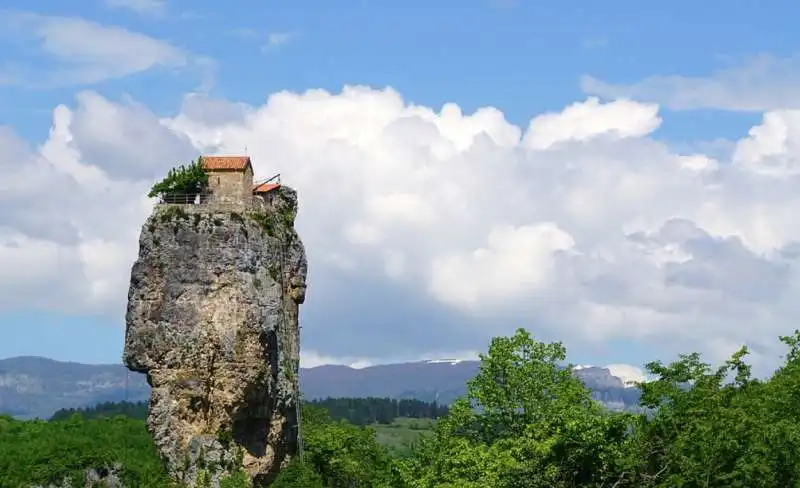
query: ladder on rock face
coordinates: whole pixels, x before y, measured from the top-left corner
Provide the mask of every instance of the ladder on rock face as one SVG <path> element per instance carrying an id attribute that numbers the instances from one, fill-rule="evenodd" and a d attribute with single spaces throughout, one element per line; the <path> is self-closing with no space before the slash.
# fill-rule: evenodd
<path id="1" fill-rule="evenodd" d="M 304 445 L 301 428 L 301 421 L 300 417 L 301 411 L 301 398 L 299 395 L 296 405 L 296 410 L 297 422 L 296 426 L 297 430 L 298 446 L 298 453 L 302 463 L 304 456 Z"/>
<path id="2" fill-rule="evenodd" d="M 302 398 L 300 393 L 299 380 L 299 363 L 298 366 L 298 371 L 291 371 L 297 382 L 297 396 L 295 406 L 297 440 L 298 448 L 298 456 L 302 462 L 304 455 L 304 445 L 301 426 L 301 408 Z M 280 262 L 281 268 L 280 275 L 280 285 L 282 294 L 288 293 L 285 280 L 286 258 L 287 251 L 285 241 L 284 248 L 280 253 Z M 287 327 L 290 322 L 285 306 L 282 307 L 283 313 L 284 327 Z M 298 361 L 299 359 L 299 329 L 298 331 Z M 288 355 L 293 351 L 282 351 Z M 294 367 L 294 361 L 291 366 Z M 281 298 L 285 299 L 285 295 Z M 277 175 L 274 178 L 281 176 Z M 299 313 L 298 320 L 299 322 Z"/>

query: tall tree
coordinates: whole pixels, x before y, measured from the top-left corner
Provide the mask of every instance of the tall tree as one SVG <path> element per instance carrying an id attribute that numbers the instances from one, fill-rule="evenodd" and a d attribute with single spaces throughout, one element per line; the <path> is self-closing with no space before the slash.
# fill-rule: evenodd
<path id="1" fill-rule="evenodd" d="M 535 341 L 527 331 L 519 328 L 513 337 L 493 338 L 487 355 L 482 355 L 479 373 L 468 385 L 467 395 L 452 406 L 448 415 L 441 420 L 434 435 L 421 441 L 415 452 L 416 456 L 399 467 L 405 485 L 413 488 L 454 487 L 542 488 L 584 486 L 609 486 L 622 478 L 617 467 L 628 445 L 627 430 L 631 420 L 628 414 L 611 414 L 593 401 L 589 391 L 569 368 L 559 367 L 567 352 L 561 343 L 547 344 Z"/>

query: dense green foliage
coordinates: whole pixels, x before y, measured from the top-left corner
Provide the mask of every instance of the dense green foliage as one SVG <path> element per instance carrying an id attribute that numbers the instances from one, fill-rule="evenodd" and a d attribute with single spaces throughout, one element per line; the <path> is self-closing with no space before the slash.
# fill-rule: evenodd
<path id="1" fill-rule="evenodd" d="M 331 418 L 335 420 L 345 420 L 355 425 L 363 426 L 375 423 L 389 425 L 398 418 L 435 419 L 447 414 L 448 410 L 447 406 L 414 399 L 394 399 L 370 397 L 366 398 L 328 398 L 309 401 L 313 405 L 318 406 L 329 412 Z"/>
<path id="2" fill-rule="evenodd" d="M 588 391 L 556 366 L 566 355 L 560 344 L 538 344 L 522 329 L 514 337 L 493 339 L 488 355 L 483 356 L 479 375 L 469 384 L 468 395 L 453 406 L 448 416 L 440 422 L 434 436 L 424 439 L 412 457 L 400 463 L 402 481 L 397 486 L 418 488 L 475 487 L 520 488 L 549 487 L 800 487 L 800 370 L 800 333 L 781 339 L 791 348 L 784 366 L 770 379 L 762 382 L 750 376 L 750 368 L 743 360 L 747 352 L 745 347 L 717 370 L 702 362 L 697 354 L 685 355 L 672 364 L 650 363 L 646 369 L 658 379 L 642 385 L 642 404 L 651 414 L 611 413 L 588 400 Z"/>
<path id="3" fill-rule="evenodd" d="M 433 419 L 446 415 L 448 411 L 447 406 L 411 399 L 369 398 L 331 398 L 310 400 L 305 403 L 319 407 L 327 411 L 332 420 L 345 420 L 350 423 L 359 426 L 365 426 L 371 424 L 380 424 L 389 425 L 399 418 L 422 419 Z M 120 415 L 143 420 L 147 417 L 148 406 L 146 402 L 102 402 L 91 407 L 60 409 L 49 420 L 64 420 L 76 415 L 86 419 L 109 417 Z"/>
<path id="4" fill-rule="evenodd" d="M 565 358 L 566 350 L 559 344 L 536 343 L 523 329 L 513 337 L 493 339 L 488 355 L 482 356 L 479 375 L 468 383 L 468 394 L 453 405 L 448 416 L 440 421 L 434 436 L 423 439 L 414 456 L 401 464 L 402 486 L 418 488 L 427 487 L 477 488 L 482 487 L 567 487 L 612 486 L 618 471 L 616 462 L 624 451 L 629 414 L 612 414 L 592 400 L 590 392 L 570 370 L 557 367 Z"/>
<path id="5" fill-rule="evenodd" d="M 303 459 L 307 469 L 298 470 L 304 477 L 309 469 L 318 475 L 321 484 L 308 486 L 308 488 L 338 487 L 373 488 L 389 487 L 392 461 L 388 450 L 376 442 L 374 430 L 358 427 L 343 421 L 333 421 L 322 407 L 305 404 L 302 411 L 302 418 L 305 450 Z M 291 472 L 282 474 L 280 479 L 284 486 L 305 487 Z"/>
<path id="6" fill-rule="evenodd" d="M 468 393 L 437 421 L 416 419 L 430 429 L 404 454 L 379 443 L 381 425 L 361 427 L 342 420 L 334 420 L 323 406 L 326 402 L 346 418 L 361 407 L 344 408 L 349 403 L 329 400 L 303 406 L 304 457 L 283 471 L 273 486 L 280 488 L 565 488 L 569 487 L 622 488 L 713 487 L 770 488 L 800 487 L 800 348 L 800 331 L 782 339 L 789 349 L 784 365 L 768 380 L 752 378 L 743 348 L 717 369 L 702 362 L 698 354 L 688 354 L 667 365 L 655 361 L 646 367 L 656 379 L 641 386 L 641 401 L 648 414 L 610 412 L 592 398 L 587 388 L 568 370 L 559 367 L 567 355 L 561 343 L 540 344 L 521 329 L 512 337 L 494 338 L 486 355 L 482 356 L 479 374 L 468 384 Z M 0 486 L 18 487 L 22 483 L 43 483 L 78 474 L 84 469 L 121 461 L 125 467 L 122 475 L 136 486 L 168 486 L 141 421 L 97 414 L 94 420 L 74 418 L 58 422 L 0 420 Z M 96 411 L 119 409 L 134 415 L 136 408 L 105 406 Z M 226 481 L 225 488 L 245 487 L 243 479 Z"/>
<path id="7" fill-rule="evenodd" d="M 164 179 L 154 184 L 148 194 L 149 198 L 160 197 L 166 203 L 187 203 L 206 188 L 208 184 L 208 175 L 202 167 L 202 159 L 200 158 L 187 165 L 181 165 L 170 170 Z"/>
<path id="8" fill-rule="evenodd" d="M 72 478 L 74 486 L 81 486 L 85 470 L 109 468 L 118 462 L 123 466 L 120 475 L 126 486 L 133 486 L 159 488 L 171 486 L 158 457 L 157 453 L 142 421 L 123 417 L 108 418 L 86 421 L 77 416 L 63 422 L 30 421 L 19 421 L 6 417 L 0 418 L 0 488 L 13 488 L 52 484 L 59 485 L 66 478 Z"/>
<path id="9" fill-rule="evenodd" d="M 69 419 L 74 416 L 78 416 L 84 419 L 95 419 L 115 417 L 120 415 L 131 418 L 141 420 L 145 420 L 148 412 L 148 402 L 122 402 L 105 402 L 97 404 L 91 407 L 61 409 L 55 412 L 50 419 L 52 421 L 60 421 Z"/>
<path id="10" fill-rule="evenodd" d="M 78 411 L 66 420 L 60 413 L 57 421 L 20 421 L 0 416 L 0 488 L 13 488 L 38 484 L 59 483 L 64 479 L 82 480 L 85 470 L 112 467 L 116 462 L 122 465 L 121 478 L 129 487 L 158 488 L 171 486 L 142 420 L 120 416 L 107 417 L 104 412 L 123 411 L 137 414 L 136 403 L 121 407 L 113 404 L 104 404 L 98 408 Z M 305 463 L 296 462 L 280 476 L 273 486 L 312 488 L 332 486 L 378 487 L 387 485 L 392 459 L 387 448 L 380 446 L 375 440 L 375 432 L 343 421 L 334 421 L 322 407 L 306 404 L 302 411 L 305 445 Z M 224 482 L 224 488 L 239 488 L 245 486 L 242 479 L 234 477 Z"/>

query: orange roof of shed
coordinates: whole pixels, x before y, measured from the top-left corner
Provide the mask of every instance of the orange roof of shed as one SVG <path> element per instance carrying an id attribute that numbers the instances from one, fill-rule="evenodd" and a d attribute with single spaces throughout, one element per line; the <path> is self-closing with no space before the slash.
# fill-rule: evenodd
<path id="1" fill-rule="evenodd" d="M 202 166 L 204 170 L 245 170 L 248 164 L 251 164 L 249 156 L 202 156 Z"/>
<path id="2" fill-rule="evenodd" d="M 259 184 L 255 185 L 253 189 L 253 193 L 263 193 L 271 191 L 279 187 L 279 184 L 266 182 Z"/>

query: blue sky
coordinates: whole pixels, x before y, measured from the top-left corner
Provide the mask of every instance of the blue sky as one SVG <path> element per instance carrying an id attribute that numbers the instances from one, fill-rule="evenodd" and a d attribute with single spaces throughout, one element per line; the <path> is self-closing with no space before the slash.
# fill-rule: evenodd
<path id="1" fill-rule="evenodd" d="M 56 106 L 63 104 L 77 115 L 76 94 L 88 91 L 114 103 L 135 105 L 157 117 L 173 117 L 187 110 L 187 93 L 261 107 L 271 94 L 285 90 L 297 93 L 316 88 L 339 94 L 345 85 L 364 85 L 377 89 L 391 87 L 409 102 L 438 111 L 444 103 L 456 103 L 465 115 L 487 105 L 501 111 L 508 122 L 524 131 L 532 118 L 544 113 L 557 113 L 596 94 L 605 102 L 630 97 L 639 103 L 658 103 L 661 122 L 653 131 L 631 132 L 683 154 L 698 152 L 727 163 L 738 140 L 746 138 L 751 127 L 761 124 L 765 112 L 783 107 L 799 77 L 797 20 L 800 6 L 790 1 L 638 2 L 527 2 L 520 0 L 465 0 L 460 2 L 310 1 L 219 2 L 164 0 L 94 0 L 76 3 L 7 0 L 0 11 L 0 126 L 8 127 L 32 154 L 49 138 Z M 351 332 L 366 338 L 360 346 L 341 339 L 308 339 L 316 353 L 325 357 L 412 357 L 440 351 L 481 351 L 492 334 L 483 324 L 493 321 L 533 326 L 554 320 L 552 314 L 516 313 L 516 306 L 495 306 L 496 320 L 419 291 L 421 287 L 392 285 L 384 289 L 384 302 L 365 315 L 375 324 L 364 330 L 353 324 Z M 0 357 L 26 354 L 89 362 L 118 362 L 122 348 L 123 318 L 119 308 L 50 306 L 49 300 L 6 299 L 0 309 Z M 562 338 L 557 329 L 542 326 L 539 337 L 567 340 L 576 362 L 640 364 L 655 354 L 672 354 L 648 334 L 616 332 L 587 342 L 574 330 Z M 741 213 L 731 214 L 725 224 L 713 224 L 677 210 L 624 221 L 608 215 L 609 229 L 630 228 L 631 223 L 686 217 L 715 239 L 739 235 L 746 248 L 761 257 L 792 240 L 784 235 L 778 244 L 765 242 Z M 306 334 L 337 327 L 330 318 L 349 324 L 365 320 L 358 282 L 350 295 L 342 298 L 320 284 L 317 300 L 312 293 L 304 313 Z M 375 345 L 415 323 L 439 323 L 438 334 L 401 334 L 409 343 L 396 355 Z M 578 247 L 602 241 L 587 237 L 594 227 L 565 223 L 550 215 L 537 215 L 541 221 L 552 220 L 571 232 Z M 706 349 L 714 352 L 720 343 L 750 340 L 745 331 L 723 336 L 714 328 Z M 84 21 L 98 28 L 117 27 L 127 34 L 76 39 L 93 32 Z M 129 34 L 161 44 L 138 44 L 141 54 L 111 44 L 130 41 Z M 396 297 L 408 294 L 407 314 L 391 310 Z M 19 228 L 19 216 L 0 220 L 0 227 Z M 621 141 L 613 150 L 636 154 L 638 150 Z M 697 338 L 688 335 L 674 347 L 697 344 Z M 88 143 L 83 143 L 85 164 L 92 165 Z M 773 304 L 758 308 L 771 313 L 782 305 Z M 42 284 L 44 297 L 59 295 Z M 702 320 L 714 322 L 723 316 L 712 314 Z"/>
<path id="2" fill-rule="evenodd" d="M 582 96 L 580 77 L 587 74 L 618 83 L 632 82 L 653 75 L 707 76 L 722 68 L 739 65 L 747 57 L 767 52 L 779 57 L 793 55 L 793 21 L 800 8 L 791 2 L 672 2 L 652 5 L 629 1 L 593 5 L 581 1 L 541 3 L 506 0 L 477 0 L 455 3 L 415 1 L 391 4 L 373 1 L 315 2 L 169 2 L 164 14 L 141 15 L 124 8 L 109 8 L 100 0 L 81 3 L 82 11 L 62 2 L 26 2 L 11 0 L 4 7 L 50 15 L 79 16 L 103 24 L 121 26 L 161 39 L 168 39 L 188 50 L 214 59 L 218 64 L 212 94 L 255 103 L 277 90 L 338 89 L 345 84 L 364 84 L 377 87 L 392 86 L 414 102 L 434 106 L 454 100 L 467 111 L 486 105 L 502 108 L 512 122 L 523 123 L 533 114 L 560 108 Z M 116 97 L 129 92 L 159 112 L 170 112 L 179 103 L 182 94 L 199 86 L 200 77 L 168 75 L 162 72 L 139 74 L 93 86 L 101 93 Z M 2 93 L 2 121 L 41 139 L 51 106 L 69 100 L 75 85 L 53 90 L 6 87 Z M 741 134 L 758 118 L 707 113 L 675 114 L 679 122 L 663 125 L 664 137 L 707 139 Z M 48 57 L 9 43 L 11 63 L 26 66 L 35 72 L 51 70 Z M 288 42 L 265 50 L 270 34 L 290 37 Z"/>

